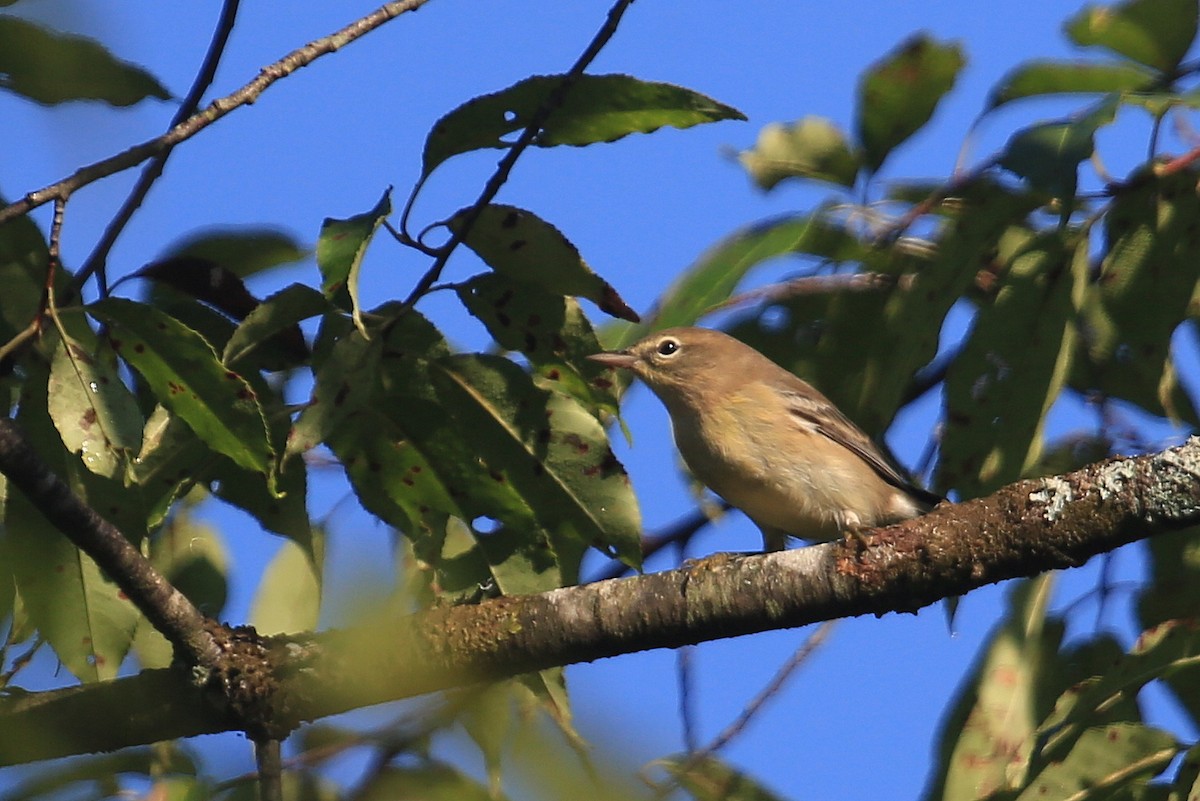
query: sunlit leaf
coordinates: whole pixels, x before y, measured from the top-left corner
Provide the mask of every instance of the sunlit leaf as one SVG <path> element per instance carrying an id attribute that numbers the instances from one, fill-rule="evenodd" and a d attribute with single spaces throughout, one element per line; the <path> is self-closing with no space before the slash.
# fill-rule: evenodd
<path id="1" fill-rule="evenodd" d="M 1144 786 L 1171 763 L 1180 749 L 1172 735 L 1165 731 L 1134 723 L 1115 723 L 1085 730 L 1067 756 L 1046 766 L 1017 799 L 1021 801 L 1064 801 L 1083 797 L 1133 797 L 1132 788 Z M 1098 787 L 1103 788 L 1103 793 L 1087 793 Z"/>
<path id="2" fill-rule="evenodd" d="M 1003 77 L 999 84 L 992 89 L 986 104 L 988 111 L 1017 99 L 1056 94 L 1105 94 L 1119 92 L 1131 92 L 1147 88 L 1154 83 L 1156 76 L 1151 72 L 1134 64 L 1085 61 L 1034 60 L 1023 63 Z"/>
<path id="3" fill-rule="evenodd" d="M 463 242 L 494 270 L 511 278 L 535 285 L 552 294 L 582 297 L 592 301 L 607 314 L 636 322 L 638 318 L 610 284 L 594 272 L 582 259 L 578 250 L 559 230 L 530 212 L 506 205 L 492 204 L 482 209 Z M 460 231 L 470 213 L 467 208 L 458 212 L 449 223 L 452 230 Z"/>
<path id="4" fill-rule="evenodd" d="M 151 306 L 119 298 L 111 297 L 88 307 L 91 314 L 109 325 L 108 337 L 113 349 L 140 373 L 161 403 L 185 421 L 207 445 L 246 469 L 266 474 L 270 471 L 274 455 L 259 402 L 254 391 L 244 378 L 224 366 L 210 345 L 194 331 Z"/>
<path id="5" fill-rule="evenodd" d="M 141 446 L 143 421 L 135 399 L 118 374 L 113 354 L 105 347 L 94 350 L 85 347 L 82 341 L 58 339 L 52 358 L 48 389 L 48 406 L 50 415 L 69 451 L 80 454 L 83 464 L 91 471 L 109 478 L 119 478 Z"/>
<path id="6" fill-rule="evenodd" d="M 1198 9 L 1194 0 L 1129 0 L 1112 5 L 1087 5 L 1064 26 L 1068 36 L 1076 45 L 1100 47 L 1167 74 L 1173 73 L 1187 53 L 1197 34 Z"/>
<path id="7" fill-rule="evenodd" d="M 881 60 L 870 67 L 860 80 L 858 92 L 856 131 L 863 153 L 863 161 L 869 172 L 877 171 L 889 154 L 928 122 L 941 99 L 953 86 L 966 60 L 958 44 L 941 43 L 924 34 L 918 34 L 906 40 Z"/>
<path id="8" fill-rule="evenodd" d="M 852 150 L 843 133 L 830 121 L 820 117 L 810 116 L 790 125 L 770 123 L 763 127 L 753 149 L 738 153 L 738 160 L 761 189 L 770 190 L 783 180 L 790 178 L 815 179 L 849 187 L 854 185 L 860 165 L 858 156 Z"/>
<path id="9" fill-rule="evenodd" d="M 633 133 L 648 133 L 665 126 L 685 128 L 701 123 L 729 119 L 745 120 L 739 111 L 693 91 L 673 85 L 640 80 L 626 75 L 581 75 L 575 78 L 534 141 L 536 146 L 581 145 L 612 141 Z M 511 135 L 525 128 L 533 117 L 554 96 L 563 76 L 533 76 L 497 93 L 475 97 L 437 121 L 426 140 L 423 156 L 423 174 L 427 176 L 448 157 L 483 148 L 503 148 L 511 144 Z"/>
<path id="10" fill-rule="evenodd" d="M 286 540 L 267 566 L 257 588 L 250 610 L 249 621 L 260 634 L 266 635 L 298 633 L 315 630 L 319 616 L 321 596 L 321 566 L 314 564 L 309 552 L 292 542 Z"/>
<path id="11" fill-rule="evenodd" d="M 10 15 L 0 16 L 0 87 L 43 104 L 56 104 L 71 100 L 100 100 L 115 106 L 128 106 L 150 97 L 164 100 L 172 96 L 152 75 L 140 67 L 117 59 L 103 46 L 91 39 L 49 31 L 40 25 Z"/>

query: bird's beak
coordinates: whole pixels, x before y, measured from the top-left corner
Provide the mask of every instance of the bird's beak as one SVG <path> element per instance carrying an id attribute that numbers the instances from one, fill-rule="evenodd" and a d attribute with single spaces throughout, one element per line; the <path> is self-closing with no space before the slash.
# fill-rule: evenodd
<path id="1" fill-rule="evenodd" d="M 587 356 L 588 359 L 598 362 L 609 367 L 630 369 L 639 361 L 637 356 L 631 354 L 626 351 L 613 351 L 611 352 L 603 352 Z"/>

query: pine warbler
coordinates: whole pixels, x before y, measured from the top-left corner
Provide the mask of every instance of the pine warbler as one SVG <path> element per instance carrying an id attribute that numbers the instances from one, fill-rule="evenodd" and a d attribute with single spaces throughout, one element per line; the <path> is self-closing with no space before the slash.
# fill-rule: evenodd
<path id="1" fill-rule="evenodd" d="M 752 348 L 721 332 L 697 328 L 671 328 L 652 334 L 625 350 L 595 354 L 589 358 L 613 367 L 629 369 L 647 385 L 665 405 L 671 419 L 677 447 L 693 474 L 718 495 L 747 514 L 763 532 L 765 550 L 782 550 L 789 536 L 823 542 L 870 527 L 885 525 L 922 514 L 941 499 L 911 484 L 884 456 L 869 437 L 814 388 Z"/>

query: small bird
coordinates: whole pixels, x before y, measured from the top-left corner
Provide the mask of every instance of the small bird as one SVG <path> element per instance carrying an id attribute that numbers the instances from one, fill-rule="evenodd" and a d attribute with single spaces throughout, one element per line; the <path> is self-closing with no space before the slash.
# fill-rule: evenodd
<path id="1" fill-rule="evenodd" d="M 679 327 L 656 332 L 624 350 L 594 354 L 588 358 L 609 366 L 631 370 L 660 398 L 671 417 L 676 445 L 692 473 L 718 495 L 747 514 L 762 529 L 765 551 L 782 550 L 789 536 L 816 542 L 856 534 L 861 529 L 894 523 L 926 512 L 942 499 L 908 482 L 866 435 L 815 388 L 737 339 L 710 329 Z"/>

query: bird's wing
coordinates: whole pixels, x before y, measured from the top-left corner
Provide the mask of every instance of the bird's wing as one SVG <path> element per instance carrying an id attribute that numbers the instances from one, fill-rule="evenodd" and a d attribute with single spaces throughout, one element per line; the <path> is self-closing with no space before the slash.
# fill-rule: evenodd
<path id="1" fill-rule="evenodd" d="M 809 429 L 826 437 L 849 450 L 863 460 L 884 480 L 921 501 L 933 505 L 942 499 L 937 495 L 914 485 L 899 472 L 865 433 L 830 402 L 812 390 L 806 392 L 786 391 L 789 411 Z"/>

